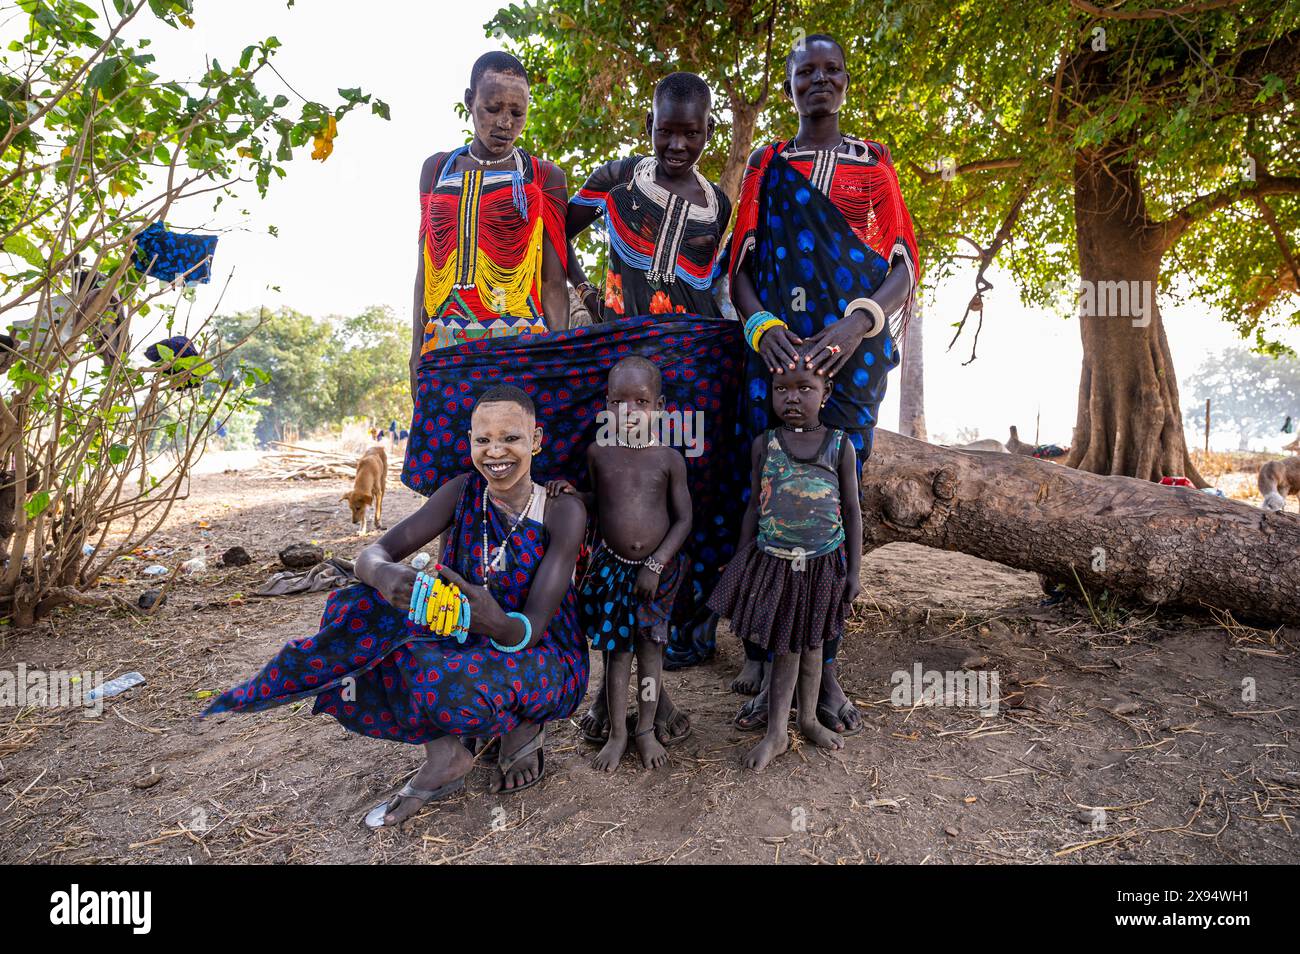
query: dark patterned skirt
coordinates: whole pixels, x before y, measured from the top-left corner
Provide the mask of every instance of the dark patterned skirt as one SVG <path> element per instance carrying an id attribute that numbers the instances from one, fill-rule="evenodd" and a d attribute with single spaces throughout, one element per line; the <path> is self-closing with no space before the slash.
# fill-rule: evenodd
<path id="1" fill-rule="evenodd" d="M 588 652 L 578 633 L 574 599 L 567 595 L 544 638 L 520 653 L 503 653 L 475 635 L 463 647 L 454 640 L 428 638 L 377 591 L 361 583 L 328 594 L 320 630 L 314 635 L 287 643 L 256 677 L 220 695 L 203 714 L 259 711 L 314 696 L 313 714 L 329 714 L 352 732 L 376 738 L 421 745 L 446 735 L 481 738 L 504 735 L 526 720 L 537 724 L 569 717 L 587 692 Z"/>
<path id="2" fill-rule="evenodd" d="M 634 584 L 641 567 L 618 561 L 603 541 L 595 549 L 578 591 L 579 618 L 593 648 L 601 651 L 632 652 L 637 635 L 661 645 L 667 644 L 673 608 L 685 571 L 685 559 L 681 551 L 664 567 L 655 596 L 646 602 L 637 598 Z"/>
<path id="3" fill-rule="evenodd" d="M 729 621 L 733 633 L 772 654 L 801 653 L 842 637 L 846 612 L 844 600 L 847 584 L 847 559 L 844 547 L 822 556 L 806 560 L 802 569 L 796 571 L 793 561 L 766 554 L 753 541 L 740 549 L 730 562 L 709 601 L 710 608 Z"/>

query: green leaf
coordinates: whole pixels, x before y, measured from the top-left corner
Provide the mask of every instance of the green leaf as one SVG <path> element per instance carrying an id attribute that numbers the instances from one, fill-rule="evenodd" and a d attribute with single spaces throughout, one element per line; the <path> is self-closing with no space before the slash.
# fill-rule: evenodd
<path id="1" fill-rule="evenodd" d="M 107 57 L 99 63 L 90 71 L 87 81 L 87 91 L 104 90 L 108 87 L 121 64 L 120 57 Z"/>
<path id="2" fill-rule="evenodd" d="M 49 505 L 52 497 L 48 491 L 40 491 L 35 494 L 24 505 L 24 509 L 26 514 L 29 519 L 33 519 L 45 510 Z"/>
<path id="3" fill-rule="evenodd" d="M 16 234 L 5 240 L 3 245 L 4 251 L 17 255 L 35 268 L 44 270 L 46 264 L 43 256 L 33 242 L 24 235 Z"/>
<path id="4" fill-rule="evenodd" d="M 127 458 L 129 450 L 128 446 L 120 443 L 115 443 L 109 447 L 109 460 L 114 465 L 120 464 Z"/>

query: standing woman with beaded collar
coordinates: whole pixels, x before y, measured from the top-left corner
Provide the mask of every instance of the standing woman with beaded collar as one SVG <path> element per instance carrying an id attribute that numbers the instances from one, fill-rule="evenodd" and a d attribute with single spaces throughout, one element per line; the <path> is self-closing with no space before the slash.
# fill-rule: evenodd
<path id="1" fill-rule="evenodd" d="M 798 111 L 798 135 L 754 150 L 745 172 L 732 240 L 731 293 L 750 342 L 745 397 L 745 425 L 750 438 L 780 424 L 770 417 L 771 374 L 800 362 L 818 373 L 834 377 L 834 388 L 821 416 L 821 425 L 847 432 L 859 465 L 870 455 L 877 411 L 885 392 L 887 373 L 900 362 L 887 317 L 897 315 L 895 330 L 901 335 L 911 312 L 920 267 L 914 231 L 886 145 L 847 136 L 838 122 L 850 82 L 842 46 L 827 34 L 813 34 L 787 56 L 784 93 Z M 835 661 L 839 641 L 827 642 L 818 716 L 826 727 L 847 735 L 861 730 L 863 720 L 838 683 Z M 739 712 L 735 724 L 744 729 L 762 728 L 767 708 L 766 690 Z M 746 643 L 746 669 L 739 681 L 752 681 L 764 668 L 765 655 Z"/>
<path id="2" fill-rule="evenodd" d="M 530 91 L 526 72 L 518 59 L 500 50 L 482 55 L 474 64 L 464 100 L 475 131 L 470 144 L 431 156 L 423 164 L 419 186 L 421 205 L 420 244 L 414 292 L 410 381 L 418 413 L 421 402 L 416 378 L 423 355 L 483 339 L 568 328 L 569 310 L 566 282 L 567 248 L 565 233 L 567 191 L 564 173 L 553 163 L 531 155 L 516 144 L 526 124 Z M 413 445 L 426 438 L 415 427 Z"/>

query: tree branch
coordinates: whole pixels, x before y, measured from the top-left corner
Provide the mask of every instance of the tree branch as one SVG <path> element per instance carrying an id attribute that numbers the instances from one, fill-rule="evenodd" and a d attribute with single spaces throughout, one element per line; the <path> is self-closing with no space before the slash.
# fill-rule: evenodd
<path id="1" fill-rule="evenodd" d="M 1245 40 L 1236 47 L 1215 57 L 1209 68 L 1233 86 L 1232 92 L 1218 93 L 1211 100 L 1210 119 L 1233 113 L 1257 113 L 1272 108 L 1276 111 L 1279 104 L 1276 98 L 1272 105 L 1256 103 L 1256 99 L 1265 77 L 1272 75 L 1280 77 L 1295 77 L 1300 70 L 1300 29 L 1292 29 L 1275 37 L 1267 33 Z M 1151 102 L 1160 102 L 1165 90 L 1181 83 L 1188 67 L 1186 63 L 1181 63 L 1152 76 L 1142 97 Z"/>
<path id="2" fill-rule="evenodd" d="M 978 172 L 1020 168 L 1023 164 L 1023 160 L 1018 157 L 1009 157 L 980 160 L 963 164 L 955 168 L 955 174 L 966 174 Z M 943 172 L 927 170 L 913 162 L 909 161 L 908 165 L 920 179 L 923 183 L 928 184 L 943 178 Z"/>
<path id="3" fill-rule="evenodd" d="M 1246 180 L 1196 198 L 1173 214 L 1169 219 L 1151 224 L 1161 242 L 1161 248 L 1166 251 L 1174 245 L 1189 228 L 1215 212 L 1249 198 L 1254 200 L 1271 195 L 1291 195 L 1300 194 L 1300 177 L 1288 176 L 1279 177 L 1270 175 L 1257 167 L 1257 178 L 1253 183 Z"/>
<path id="4" fill-rule="evenodd" d="M 127 12 L 101 44 L 68 79 L 61 88 L 50 96 L 44 104 L 20 123 L 14 124 L 11 118 L 9 127 L 4 136 L 0 138 L 0 152 L 7 148 L 14 138 L 32 126 L 65 98 L 69 92 L 115 42 L 118 36 L 146 4 L 142 2 Z"/>
<path id="5" fill-rule="evenodd" d="M 976 292 L 968 304 L 965 312 L 948 347 L 952 347 L 962 332 L 971 312 L 978 312 L 980 317 L 972 344 L 971 356 L 963 365 L 968 365 L 975 360 L 979 334 L 982 329 L 983 315 L 983 293 L 994 286 L 985 277 L 985 273 L 998 253 L 1011 237 L 1015 225 L 1019 218 L 1024 205 L 1034 190 L 1037 179 L 1023 184 L 989 246 L 980 250 L 978 258 L 980 264 L 975 278 Z M 980 247 L 974 242 L 967 238 L 973 246 Z"/>
<path id="6" fill-rule="evenodd" d="M 1300 270 L 1286 235 L 1280 226 L 1273 210 L 1262 195 L 1254 194 L 1253 198 L 1262 216 L 1272 232 L 1285 262 L 1290 268 L 1297 289 L 1300 289 Z"/>
<path id="7" fill-rule="evenodd" d="M 1071 6 L 1092 16 L 1104 19 L 1125 20 L 1152 20 L 1193 15 L 1239 5 L 1245 0 L 1206 0 L 1202 2 L 1186 3 L 1176 8 L 1127 11 L 1105 8 L 1083 0 L 1070 0 Z"/>

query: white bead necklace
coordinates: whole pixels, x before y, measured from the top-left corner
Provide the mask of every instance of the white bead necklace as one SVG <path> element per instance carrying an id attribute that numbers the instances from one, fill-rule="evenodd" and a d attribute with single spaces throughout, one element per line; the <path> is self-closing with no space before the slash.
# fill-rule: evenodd
<path id="1" fill-rule="evenodd" d="M 510 530 L 506 534 L 500 546 L 494 549 L 489 558 L 488 535 L 488 514 L 489 498 L 488 489 L 485 485 L 483 493 L 482 542 L 481 559 L 481 576 L 486 586 L 489 571 L 500 572 L 506 569 L 507 554 L 511 538 L 521 525 L 529 510 L 527 503 L 523 510 L 518 516 Z M 530 504 L 532 498 L 530 493 Z"/>

